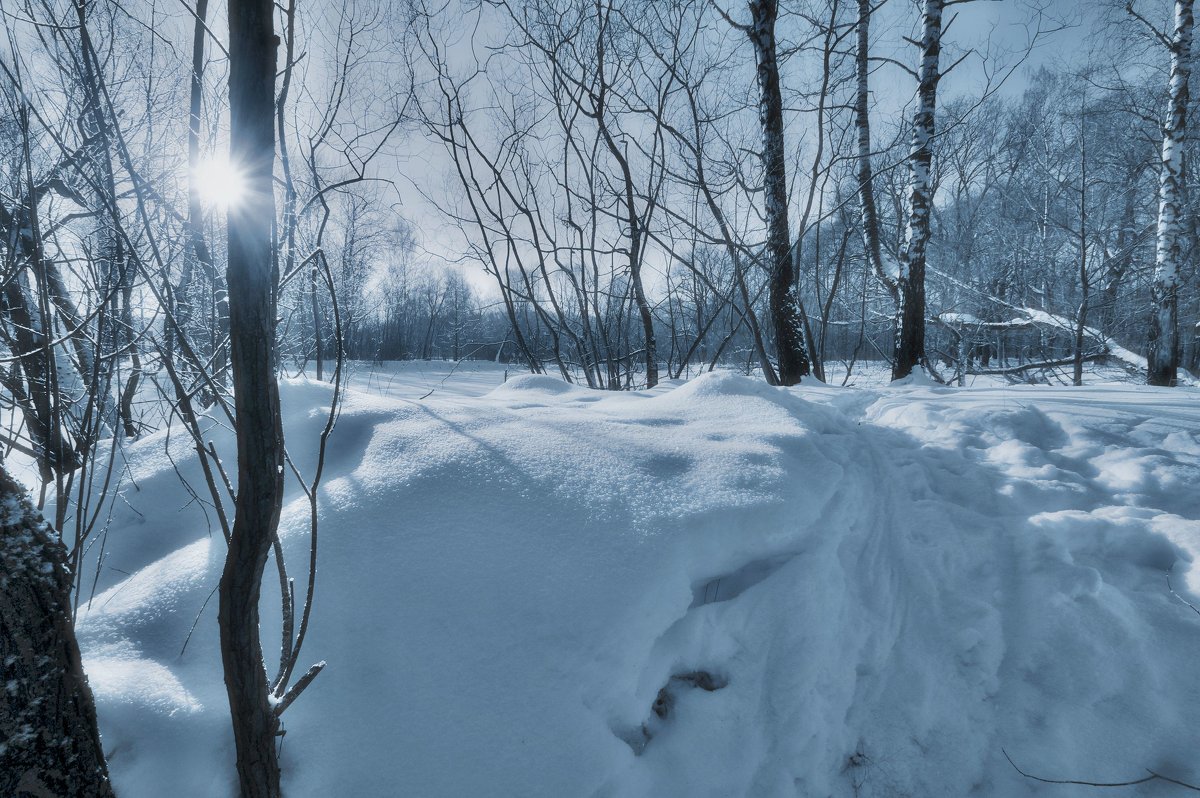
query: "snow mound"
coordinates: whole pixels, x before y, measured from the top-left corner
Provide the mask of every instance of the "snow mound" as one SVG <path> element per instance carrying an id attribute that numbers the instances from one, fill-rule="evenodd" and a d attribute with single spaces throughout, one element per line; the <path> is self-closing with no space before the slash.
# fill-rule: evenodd
<path id="1" fill-rule="evenodd" d="M 523 374 L 510 379 L 492 392 L 494 395 L 501 396 L 523 392 L 532 392 L 557 395 L 585 392 L 587 389 L 565 382 L 562 378 L 546 375 Z"/>
<path id="2" fill-rule="evenodd" d="M 1197 589 L 1191 563 L 1200 546 L 1198 396 L 1092 390 L 944 390 L 916 384 L 897 390 L 781 389 L 729 373 L 713 373 L 664 390 L 631 394 L 587 391 L 547 376 L 517 376 L 479 399 L 442 396 L 414 403 L 351 390 L 333 439 L 323 494 L 316 608 L 302 662 L 328 660 L 326 671 L 286 714 L 282 758 L 288 795 L 829 796 L 1086 795 L 1022 779 L 1004 757 L 1041 776 L 1106 781 L 1140 777 L 1146 767 L 1197 783 L 1200 619 L 1171 592 Z M 115 540 L 135 514 L 162 524 L 172 547 L 97 595 L 78 623 L 116 784 L 124 796 L 232 794 L 232 757 L 214 618 L 223 544 L 179 487 L 159 438 L 130 450 L 131 466 L 159 491 L 127 489 L 113 524 L 114 557 L 138 558 Z M 297 382 L 283 384 L 289 451 L 308 470 L 328 388 Z M 297 491 L 281 522 L 292 575 L 303 574 L 308 507 Z M 269 569 L 263 608 L 269 671 L 279 614 Z M 182 449 L 171 458 L 184 471 L 195 466 Z"/>

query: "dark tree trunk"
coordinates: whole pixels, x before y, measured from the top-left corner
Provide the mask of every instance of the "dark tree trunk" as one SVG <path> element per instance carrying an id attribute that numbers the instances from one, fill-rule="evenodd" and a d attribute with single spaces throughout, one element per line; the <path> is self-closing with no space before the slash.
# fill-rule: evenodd
<path id="1" fill-rule="evenodd" d="M 1084 345 L 1090 302 L 1091 287 L 1087 267 L 1087 225 L 1088 221 L 1087 188 L 1088 172 L 1086 126 L 1086 93 L 1081 110 L 1080 146 L 1081 154 L 1081 173 L 1079 211 L 1080 215 L 1078 236 L 1080 249 L 1079 258 L 1079 274 L 1081 297 L 1076 323 L 1074 347 L 1073 378 L 1073 385 L 1080 387 L 1083 383 Z"/>
<path id="2" fill-rule="evenodd" d="M 318 293 L 319 277 L 318 268 L 314 261 L 310 274 L 310 302 L 314 336 L 314 353 L 316 369 L 316 377 L 317 381 L 323 381 L 324 369 L 324 354 Z"/>
<path id="3" fill-rule="evenodd" d="M 43 481 L 50 481 L 54 475 L 69 472 L 82 464 L 79 449 L 63 422 L 56 372 L 50 370 L 58 366 L 48 355 L 49 346 L 36 305 L 33 301 L 24 275 L 18 274 L 0 292 L 0 311 L 11 321 L 11 341 L 6 342 L 16 358 L 5 386 L 12 392 L 21 411 Z"/>
<path id="4" fill-rule="evenodd" d="M 1101 331 L 1110 337 L 1116 334 L 1117 318 L 1116 314 L 1119 291 L 1122 279 L 1129 271 L 1133 264 L 1138 235 L 1136 227 L 1137 193 L 1134 189 L 1143 168 L 1138 164 L 1127 172 L 1126 184 L 1129 188 L 1124 193 L 1121 221 L 1116 240 L 1116 255 L 1108 262 L 1104 273 L 1100 314 Z"/>
<path id="5" fill-rule="evenodd" d="M 138 425 L 134 417 L 133 400 L 139 386 L 142 363 L 134 339 L 132 306 L 132 273 L 119 232 L 118 195 L 112 161 L 109 125 L 102 100 L 102 79 L 88 25 L 88 6 L 81 0 L 76 0 L 75 7 L 78 24 L 86 115 L 96 140 L 90 159 L 97 188 L 97 208 L 102 210 L 101 246 L 101 296 L 107 295 L 108 310 L 103 315 L 99 338 L 102 350 L 107 344 L 114 356 L 113 364 L 104 364 L 101 369 L 94 369 L 90 357 L 80 357 L 81 372 L 85 380 L 95 379 L 97 390 L 106 393 L 111 371 L 126 352 L 130 357 L 131 371 L 121 392 L 117 412 L 127 438 L 137 438 Z M 76 314 L 72 309 L 63 313 L 73 325 Z M 61 311 L 64 299 L 56 301 Z M 54 292 L 65 294 L 65 289 Z"/>
<path id="6" fill-rule="evenodd" d="M 624 191 L 623 196 L 628 227 L 628 264 L 634 299 L 643 331 L 647 388 L 654 388 L 658 382 L 658 357 L 652 310 L 644 290 L 641 270 L 644 244 L 644 233 L 642 220 L 638 214 L 635 198 L 635 189 L 632 172 L 627 155 L 618 144 L 607 124 L 605 101 L 609 89 L 605 74 L 605 64 L 607 19 L 606 15 L 611 9 L 602 9 L 597 2 L 597 15 L 601 18 L 597 43 L 597 61 L 596 66 L 600 85 L 596 100 L 595 115 L 599 130 L 607 148 L 618 164 L 622 173 Z"/>
<path id="7" fill-rule="evenodd" d="M 655 387 L 658 383 L 658 350 L 651 306 L 644 290 L 641 270 L 643 253 L 643 244 L 641 226 L 634 204 L 634 189 L 632 175 L 626 158 L 617 150 L 615 142 L 606 134 L 606 138 L 610 142 L 611 150 L 617 157 L 623 171 L 625 187 L 625 201 L 628 212 L 627 220 L 629 225 L 629 268 L 634 297 L 643 331 L 647 389 Z"/>
<path id="8" fill-rule="evenodd" d="M 0 203 L 0 227 L 11 245 L 22 257 L 14 260 L 16 270 L 6 278 L 0 292 L 0 312 L 8 324 L 1 337 L 16 359 L 10 370 L 0 369 L 0 380 L 12 394 L 27 426 L 27 433 L 44 482 L 77 468 L 82 461 L 80 446 L 64 422 L 63 402 L 59 392 L 59 368 L 57 359 L 52 356 L 54 327 L 50 304 L 54 294 L 67 295 L 60 275 L 48 259 L 40 232 L 38 205 L 45 192 L 34 185 L 29 134 L 29 108 L 21 104 L 16 119 L 21 135 L 21 154 L 26 197 L 10 211 Z M 66 299 L 60 308 L 69 319 L 79 317 Z M 34 280 L 32 288 L 24 271 L 27 266 Z"/>
<path id="9" fill-rule="evenodd" d="M 900 302 L 897 315 L 895 353 L 892 376 L 894 380 L 906 377 L 924 361 L 926 301 L 925 290 L 926 253 L 931 231 L 932 194 L 931 171 L 935 123 L 936 96 L 939 79 L 940 41 L 944 0 L 925 0 L 920 44 L 921 59 L 918 71 L 918 102 L 913 122 L 913 130 L 909 158 L 909 185 L 908 230 L 900 264 L 898 285 Z"/>
<path id="10" fill-rule="evenodd" d="M 188 180 L 188 213 L 186 226 L 190 250 L 185 256 L 184 274 L 180 282 L 176 300 L 177 322 L 185 331 L 193 316 L 191 291 L 193 265 L 198 265 L 205 276 L 215 287 L 217 280 L 212 255 L 205 238 L 203 228 L 203 210 L 198 181 L 201 153 L 203 84 L 205 64 L 205 42 L 208 32 L 206 24 L 208 0 L 198 0 L 195 11 L 189 97 L 188 156 L 189 173 Z"/>
<path id="11" fill-rule="evenodd" d="M 1189 368 L 1193 374 L 1200 375 L 1200 321 L 1193 326 L 1192 336 L 1191 357 Z"/>
<path id="12" fill-rule="evenodd" d="M 0 465 L 0 664 L 0 676 L 7 689 L 0 691 L 0 796 L 70 796 L 74 798 L 101 798 L 113 795 L 101 746 L 92 693 L 83 670 L 71 615 L 71 579 L 66 568 L 66 549 L 31 504 L 23 488 Z"/>
<path id="13" fill-rule="evenodd" d="M 228 270 L 231 343 L 230 350 L 235 403 L 238 452 L 238 489 L 228 553 L 219 588 L 219 616 L 222 658 L 234 733 L 240 789 L 244 798 L 277 798 L 280 794 L 280 774 L 275 744 L 278 721 L 271 705 L 259 634 L 259 601 L 263 573 L 279 521 L 283 488 L 283 437 L 276 372 L 275 332 L 277 268 L 273 248 L 274 85 L 278 39 L 273 32 L 272 0 L 231 0 L 229 7 L 231 162 L 243 174 L 247 196 L 228 210 Z"/>
<path id="14" fill-rule="evenodd" d="M 626 220 L 629 230 L 628 264 L 634 299 L 638 312 L 644 339 L 644 357 L 646 369 L 647 388 L 654 388 L 658 382 L 658 353 L 651 306 L 644 290 L 641 270 L 644 244 L 642 225 L 635 203 L 635 188 L 631 169 L 628 160 L 604 123 L 604 110 L 602 106 L 597 109 L 597 117 L 603 137 L 610 152 L 614 157 L 622 171 L 624 190 L 623 198 L 626 209 Z"/>
<path id="15" fill-rule="evenodd" d="M 752 18 L 748 33 L 755 50 L 757 65 L 757 80 L 760 92 L 760 122 L 762 130 L 765 206 L 767 229 L 766 252 L 770 269 L 768 300 L 773 319 L 778 363 L 778 378 L 781 385 L 794 385 L 810 373 L 810 362 L 806 346 L 802 310 L 794 286 L 794 273 L 788 223 L 787 185 L 782 104 L 775 35 L 777 0 L 753 0 L 749 4 Z"/>
<path id="16" fill-rule="evenodd" d="M 859 16 L 857 28 L 856 69 L 857 86 L 856 91 L 855 120 L 858 143 L 858 191 L 864 251 L 876 276 L 887 290 L 895 306 L 899 305 L 898 288 L 894 273 L 885 266 L 873 181 L 873 170 L 871 158 L 871 137 L 869 117 L 869 30 L 872 11 L 872 0 L 859 0 Z"/>

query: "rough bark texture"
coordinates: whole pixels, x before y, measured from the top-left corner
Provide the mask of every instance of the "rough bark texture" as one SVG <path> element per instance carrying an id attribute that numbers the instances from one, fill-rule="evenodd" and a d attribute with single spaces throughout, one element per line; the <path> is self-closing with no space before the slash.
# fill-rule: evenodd
<path id="1" fill-rule="evenodd" d="M 900 300 L 897 315 L 895 352 L 892 379 L 903 379 L 926 360 L 924 351 L 926 306 L 925 287 L 926 254 L 931 230 L 932 189 L 931 182 L 932 149 L 935 132 L 936 93 L 939 80 L 940 41 L 944 0 L 924 0 L 921 44 L 921 59 L 918 71 L 918 102 L 913 121 L 913 130 L 909 158 L 909 179 L 908 224 L 905 243 L 901 258 L 898 284 Z"/>
<path id="2" fill-rule="evenodd" d="M 1083 382 L 1084 348 L 1091 294 L 1091 287 L 1088 272 L 1088 227 L 1088 208 L 1087 204 L 1088 170 L 1086 125 L 1081 124 L 1080 135 L 1080 165 L 1079 228 L 1078 232 L 1079 246 L 1079 282 L 1081 298 L 1076 320 L 1073 371 L 1073 385 L 1082 386 Z M 1087 99 L 1085 94 L 1081 102 L 1081 120 L 1085 120 L 1086 105 Z"/>
<path id="3" fill-rule="evenodd" d="M 30 503 L 23 488 L 0 465 L 0 681 L 5 687 L 0 693 L 0 795 L 37 798 L 63 796 L 94 798 L 113 796 L 102 751 L 92 694 L 84 673 L 70 613 L 70 577 L 65 566 L 67 552 L 58 537 Z"/>
<path id="4" fill-rule="evenodd" d="M 873 181 L 873 169 L 871 159 L 871 135 L 869 117 L 869 32 L 872 9 L 872 0 L 859 0 L 859 15 L 857 27 L 855 120 L 858 145 L 857 177 L 859 185 L 858 192 L 864 251 L 876 276 L 889 292 L 894 305 L 899 306 L 899 295 L 895 275 L 885 266 Z"/>
<path id="5" fill-rule="evenodd" d="M 1183 157 L 1187 130 L 1190 66 L 1193 30 L 1193 0 L 1175 0 L 1175 30 L 1170 43 L 1171 63 L 1167 109 L 1163 127 L 1155 272 L 1152 285 L 1152 308 L 1150 322 L 1148 356 L 1148 384 L 1162 386 L 1176 385 L 1180 353 L 1178 325 L 1178 294 L 1183 216 Z"/>
<path id="6" fill-rule="evenodd" d="M 762 130 L 765 207 L 767 227 L 766 252 L 770 270 L 768 299 L 773 319 L 778 363 L 778 378 L 781 385 L 794 385 L 810 373 L 810 362 L 805 341 L 802 309 L 794 288 L 794 274 L 788 222 L 787 184 L 782 104 L 775 35 L 777 4 L 774 0 L 753 0 L 749 4 L 752 19 L 748 32 L 754 47 L 757 64 L 757 80 L 760 92 L 760 122 Z"/>
<path id="7" fill-rule="evenodd" d="M 234 386 L 238 451 L 238 491 L 228 553 L 219 589 L 219 622 L 224 673 L 233 726 L 241 794 L 246 798 L 275 798 L 280 795 L 276 737 L 278 721 L 271 705 L 259 634 L 259 600 L 263 573 L 278 523 L 283 491 L 283 438 L 276 373 L 275 333 L 277 268 L 273 250 L 274 85 L 278 39 L 273 33 L 272 0 L 231 0 L 229 7 L 231 161 L 243 175 L 247 196 L 228 210 L 228 283 L 230 290 L 231 366 Z"/>

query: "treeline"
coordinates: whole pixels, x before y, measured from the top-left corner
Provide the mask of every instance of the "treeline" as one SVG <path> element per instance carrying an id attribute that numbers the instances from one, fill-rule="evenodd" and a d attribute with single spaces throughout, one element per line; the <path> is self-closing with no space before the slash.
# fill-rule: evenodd
<path id="1" fill-rule="evenodd" d="M 1195 210 L 1192 195 L 1195 141 L 1186 123 L 1192 27 L 1189 2 L 1096 6 L 1084 20 L 1051 19 L 1036 5 L 1006 11 L 1026 29 L 1001 57 L 953 40 L 939 0 L 925 0 L 916 11 L 866 2 L 750 3 L 750 13 L 687 0 L 655 4 L 538 0 L 457 5 L 453 13 L 416 3 L 406 55 L 415 80 L 414 115 L 446 152 L 451 191 L 433 198 L 462 235 L 462 258 L 479 263 L 492 278 L 518 349 L 533 370 L 549 369 L 599 388 L 652 383 L 658 374 L 716 360 L 749 363 L 771 381 L 791 382 L 801 372 L 828 378 L 862 359 L 889 361 L 897 378 L 919 366 L 947 381 L 985 370 L 1070 361 L 1080 382 L 1083 362 L 1114 356 L 1136 370 L 1138 354 L 1151 355 L 1151 382 L 1171 384 L 1177 365 L 1196 365 Z M 1022 66 L 1064 26 L 1088 26 L 1079 55 L 1033 71 Z M 617 378 L 613 363 L 641 362 L 638 378 Z M 478 33 L 468 46 L 461 39 L 463 15 Z M 976 75 L 950 92 L 955 69 Z"/>

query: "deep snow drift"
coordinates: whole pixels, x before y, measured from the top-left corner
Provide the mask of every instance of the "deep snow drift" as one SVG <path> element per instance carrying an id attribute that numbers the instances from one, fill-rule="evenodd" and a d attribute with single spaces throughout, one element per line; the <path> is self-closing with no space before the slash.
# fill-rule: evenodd
<path id="1" fill-rule="evenodd" d="M 1091 795 L 1086 788 L 1041 785 L 1018 776 L 1001 751 L 1038 776 L 1106 781 L 1140 778 L 1147 768 L 1200 783 L 1200 616 L 1185 604 L 1200 584 L 1189 572 L 1200 532 L 1200 391 L 1135 388 L 778 389 L 738 375 L 714 374 L 637 395 L 591 392 L 548 377 L 518 376 L 482 397 L 471 397 L 504 375 L 485 369 L 467 370 L 472 386 L 426 392 L 356 381 L 334 434 L 322 502 L 317 606 L 300 668 L 323 658 L 329 667 L 286 714 L 281 758 L 290 796 L 842 796 Z M 201 485 L 188 440 L 158 434 L 131 447 L 95 594 L 78 625 L 116 786 L 124 796 L 232 794 L 232 752 L 215 626 L 215 595 L 225 545 L 175 471 Z M 329 387 L 292 380 L 283 391 L 291 455 L 308 474 Z M 282 522 L 293 575 L 301 576 L 307 543 L 307 504 L 297 490 Z M 278 610 L 271 569 L 265 581 L 263 634 L 272 673 Z M 1170 794 L 1154 783 L 1122 794 Z M 213 426 L 218 445 L 232 452 L 228 431 Z"/>

